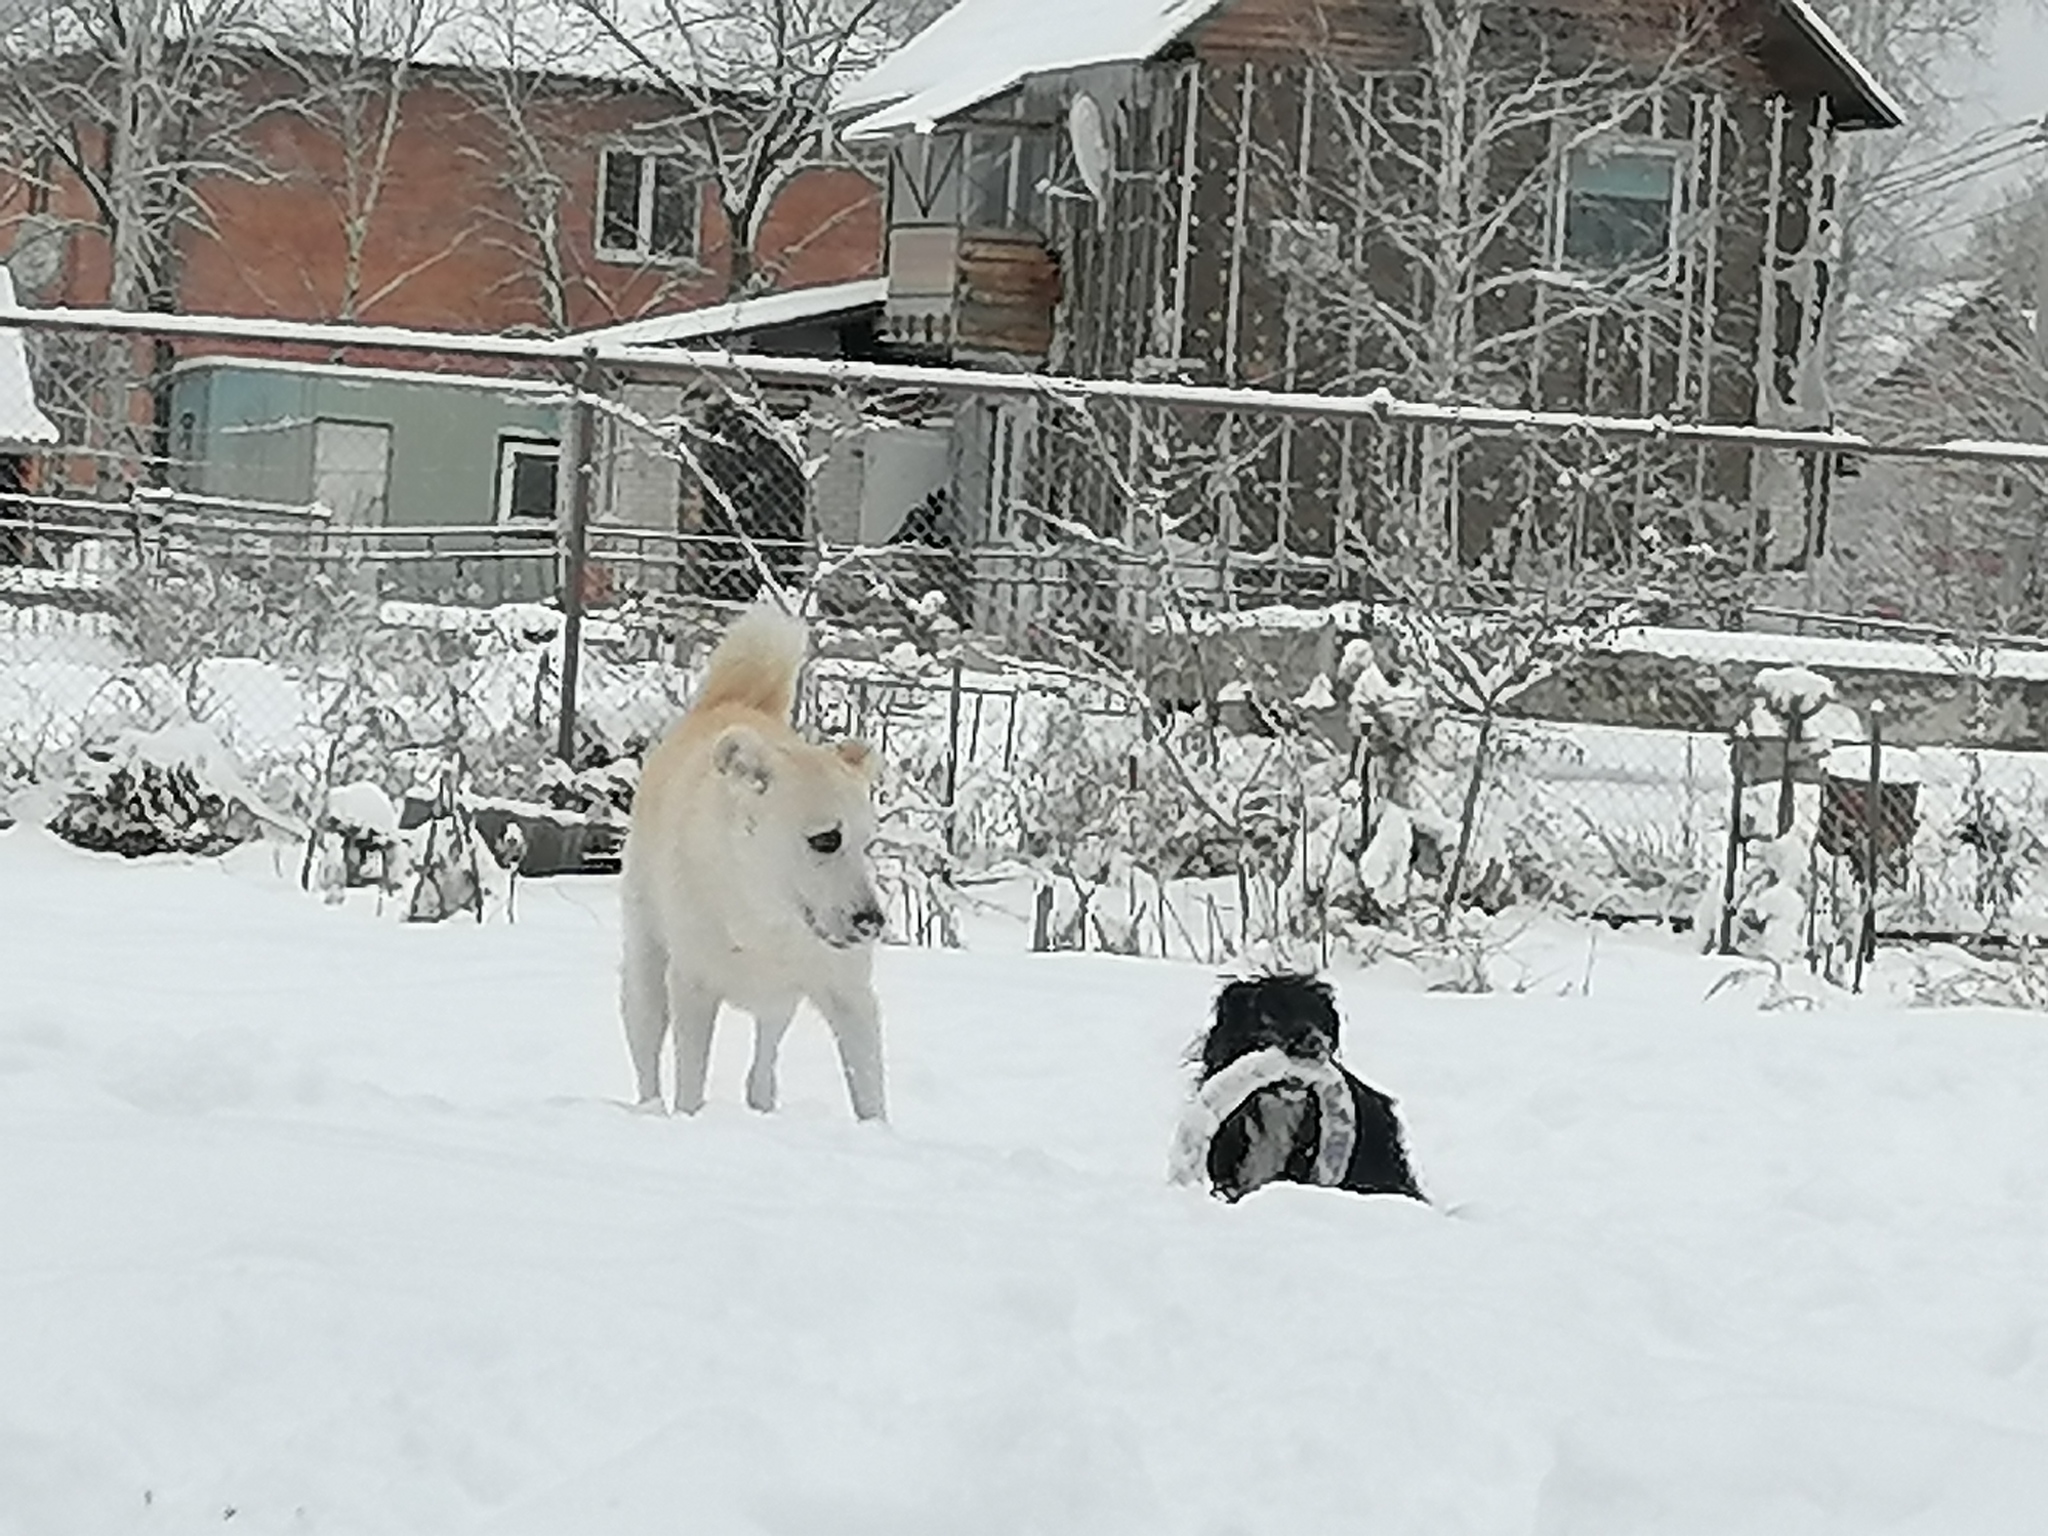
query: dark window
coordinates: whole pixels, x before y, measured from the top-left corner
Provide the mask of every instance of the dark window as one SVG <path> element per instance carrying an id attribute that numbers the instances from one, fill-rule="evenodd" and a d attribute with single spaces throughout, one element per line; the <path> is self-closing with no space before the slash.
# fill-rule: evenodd
<path id="1" fill-rule="evenodd" d="M 687 158 L 608 149 L 601 158 L 598 246 L 603 254 L 661 260 L 691 259 L 697 252 L 700 195 Z"/>
<path id="2" fill-rule="evenodd" d="M 631 252 L 639 249 L 639 223 L 643 158 L 639 154 L 609 150 L 603 157 L 601 209 L 600 248 L 609 251 Z"/>
<path id="3" fill-rule="evenodd" d="M 1561 248 L 1564 265 L 1575 269 L 1609 271 L 1662 264 L 1670 252 L 1678 157 L 1667 151 L 1593 145 L 1570 151 L 1566 162 Z"/>
<path id="4" fill-rule="evenodd" d="M 970 133 L 966 158 L 963 224 L 968 228 L 1043 231 L 1045 197 L 1039 188 L 1050 177 L 1052 142 L 1046 134 L 977 128 Z"/>
<path id="5" fill-rule="evenodd" d="M 556 517 L 559 450 L 555 443 L 510 439 L 501 442 L 498 500 L 499 521 L 512 523 L 542 521 L 551 525 Z"/>
<path id="6" fill-rule="evenodd" d="M 647 248 L 651 254 L 660 257 L 685 257 L 695 254 L 697 221 L 696 189 L 684 161 L 671 157 L 653 159 L 653 192 Z"/>
<path id="7" fill-rule="evenodd" d="M 965 222 L 970 227 L 1007 228 L 1009 220 L 1010 181 L 1013 137 L 1007 134 L 978 131 L 971 135 L 966 169 L 967 187 Z"/>

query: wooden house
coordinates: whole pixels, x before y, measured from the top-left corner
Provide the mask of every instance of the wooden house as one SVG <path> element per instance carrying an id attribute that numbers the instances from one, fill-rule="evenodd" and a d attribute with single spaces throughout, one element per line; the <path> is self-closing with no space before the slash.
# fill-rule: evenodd
<path id="1" fill-rule="evenodd" d="M 1804 0 L 965 0 L 842 95 L 846 138 L 889 147 L 884 336 L 929 358 L 1103 376 L 1340 393 L 1772 426 L 1825 426 L 1824 356 L 1840 134 L 1897 126 L 1901 108 Z M 1596 445 L 1508 443 L 1251 415 L 1100 424 L 1083 446 L 1025 406 L 985 406 L 959 415 L 961 493 L 987 539 L 1028 538 L 1029 508 L 1046 502 L 1144 546 L 1150 509 L 1179 504 L 1182 535 L 1277 573 L 1267 589 L 1286 596 L 1288 565 L 1357 569 L 1387 554 L 1509 558 L 1533 536 L 1564 534 L 1583 555 L 1626 553 L 1649 506 L 1770 566 L 1797 549 L 1812 477 L 1764 453 L 1716 449 L 1615 461 Z M 1103 426 L 1130 451 L 1114 474 L 1101 466 Z M 1132 467 L 1157 463 L 1156 496 L 1132 496 Z"/>

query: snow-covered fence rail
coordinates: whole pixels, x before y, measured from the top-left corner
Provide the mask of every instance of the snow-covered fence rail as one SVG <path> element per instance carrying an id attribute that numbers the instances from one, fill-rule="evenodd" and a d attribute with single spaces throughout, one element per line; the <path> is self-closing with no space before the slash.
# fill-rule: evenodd
<path id="1" fill-rule="evenodd" d="M 1076 644 L 1129 662 L 1154 619 L 1258 604 L 1371 597 L 1481 568 L 1493 588 L 1595 569 L 1630 589 L 1651 588 L 1684 622 L 1726 622 L 1757 606 L 1879 611 L 1982 628 L 2037 627 L 2038 574 L 2004 528 L 2045 489 L 2048 445 L 1982 437 L 1877 442 L 1849 432 L 1410 399 L 1368 379 L 1346 394 L 670 348 L 205 316 L 16 309 L 5 319 L 36 334 L 151 337 L 185 351 L 194 365 L 136 417 L 178 424 L 139 457 L 70 442 L 68 481 L 164 481 L 188 496 L 324 505 L 340 527 L 489 524 L 506 537 L 477 541 L 432 578 L 462 600 L 551 599 L 571 612 L 648 590 L 738 601 L 767 579 L 799 586 L 831 567 L 821 600 L 851 610 L 890 590 L 909 600 L 940 592 L 959 623 L 1068 660 Z M 526 560 L 506 530 L 560 542 L 553 562 Z M 379 542 L 373 562 L 420 570 L 399 544 Z"/>

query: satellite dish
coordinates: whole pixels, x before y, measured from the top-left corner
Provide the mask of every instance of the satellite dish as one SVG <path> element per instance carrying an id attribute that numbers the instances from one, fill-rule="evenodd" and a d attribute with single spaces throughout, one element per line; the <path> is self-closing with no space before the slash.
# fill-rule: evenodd
<path id="1" fill-rule="evenodd" d="M 1078 174 L 1098 205 L 1106 207 L 1109 184 L 1112 172 L 1112 159 L 1108 136 L 1101 111 L 1093 96 L 1079 92 L 1071 101 L 1068 122 L 1070 140 Z"/>

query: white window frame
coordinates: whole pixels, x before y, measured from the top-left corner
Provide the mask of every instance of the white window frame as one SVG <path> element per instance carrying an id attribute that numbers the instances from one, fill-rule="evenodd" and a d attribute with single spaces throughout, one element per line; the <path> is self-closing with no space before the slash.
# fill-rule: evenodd
<path id="1" fill-rule="evenodd" d="M 630 144 L 604 144 L 598 151 L 593 248 L 599 260 L 625 264 L 672 267 L 699 267 L 703 243 L 703 180 L 685 152 L 644 149 Z M 682 164 L 687 171 L 689 248 L 687 252 L 662 254 L 653 251 L 654 209 L 658 163 L 666 161 Z M 612 156 L 636 157 L 641 167 L 635 225 L 635 246 L 629 248 L 606 245 L 608 167 Z"/>
<path id="2" fill-rule="evenodd" d="M 559 442 L 541 437 L 505 434 L 500 436 L 495 504 L 498 525 L 513 528 L 552 531 L 559 519 L 558 509 L 551 509 L 548 517 L 515 513 L 512 506 L 517 479 L 516 472 L 518 461 L 523 457 L 547 457 L 556 465 L 557 499 L 559 503 L 562 469 L 562 447 Z"/>
<path id="3" fill-rule="evenodd" d="M 1680 224 L 1685 201 L 1689 155 L 1686 143 L 1647 136 L 1605 133 L 1565 140 L 1557 154 L 1554 173 L 1555 189 L 1550 260 L 1553 273 L 1567 283 L 1594 283 L 1619 279 L 1639 281 L 1649 278 L 1663 284 L 1676 280 L 1680 269 Z M 1664 213 L 1664 259 L 1658 267 L 1593 267 L 1566 257 L 1566 244 L 1571 202 L 1571 165 L 1574 154 L 1596 150 L 1667 161 L 1672 175 Z"/>

